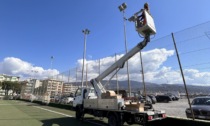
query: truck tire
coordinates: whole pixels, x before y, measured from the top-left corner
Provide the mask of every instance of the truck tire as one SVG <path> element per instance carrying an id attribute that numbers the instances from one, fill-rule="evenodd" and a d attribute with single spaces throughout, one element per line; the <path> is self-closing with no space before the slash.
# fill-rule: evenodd
<path id="1" fill-rule="evenodd" d="M 109 115 L 108 118 L 108 126 L 123 126 L 124 122 L 124 121 L 120 119 L 118 114 L 115 114 L 113 113 Z"/>
<path id="2" fill-rule="evenodd" d="M 76 109 L 76 111 L 75 116 L 77 120 L 79 120 L 83 118 L 84 114 L 84 113 L 81 106 L 77 106 Z"/>
<path id="3" fill-rule="evenodd" d="M 108 121 L 108 125 L 111 126 L 118 126 L 117 117 L 115 115 L 111 114 L 110 116 L 109 114 Z"/>
<path id="4" fill-rule="evenodd" d="M 128 122 L 125 122 L 129 125 L 133 125 L 133 122 L 126 121 Z"/>
<path id="5" fill-rule="evenodd" d="M 77 109 L 75 115 L 75 116 L 78 121 L 81 117 L 80 111 L 79 113 Z"/>

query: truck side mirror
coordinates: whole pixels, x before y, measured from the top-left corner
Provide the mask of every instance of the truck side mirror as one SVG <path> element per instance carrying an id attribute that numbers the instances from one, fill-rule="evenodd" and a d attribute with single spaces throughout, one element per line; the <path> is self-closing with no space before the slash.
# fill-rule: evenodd
<path id="1" fill-rule="evenodd" d="M 83 99 L 85 99 L 85 95 L 87 92 L 86 88 L 85 90 L 84 88 L 83 95 Z"/>

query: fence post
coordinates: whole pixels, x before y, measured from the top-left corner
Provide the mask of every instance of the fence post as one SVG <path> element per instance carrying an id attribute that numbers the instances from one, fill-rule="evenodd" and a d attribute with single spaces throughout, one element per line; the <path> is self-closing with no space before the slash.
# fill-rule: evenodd
<path id="1" fill-rule="evenodd" d="M 143 93 L 145 97 L 146 100 L 146 87 L 144 77 L 144 73 L 143 62 L 142 57 L 141 50 L 139 51 L 140 55 L 140 60 L 141 66 L 142 80 L 144 88 L 144 93 Z"/>
<path id="2" fill-rule="evenodd" d="M 181 62 L 179 56 L 178 51 L 175 40 L 174 35 L 172 32 L 172 36 L 174 45 L 176 52 L 176 54 L 178 61 L 181 73 L 184 85 L 187 97 L 189 106 L 192 114 L 193 120 L 195 119 L 194 116 L 194 115 L 190 102 L 187 88 L 185 80 L 184 75 L 182 68 Z"/>

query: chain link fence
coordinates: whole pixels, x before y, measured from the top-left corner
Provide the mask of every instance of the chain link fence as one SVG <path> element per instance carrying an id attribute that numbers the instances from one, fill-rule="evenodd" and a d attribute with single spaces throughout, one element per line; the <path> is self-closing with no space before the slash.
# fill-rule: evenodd
<path id="1" fill-rule="evenodd" d="M 142 65 L 141 60 L 140 53 L 138 53 L 132 57 L 128 61 L 128 70 L 129 76 L 128 78 L 126 63 L 125 63 L 123 68 L 115 75 L 113 74 L 117 71 L 113 71 L 110 75 L 103 79 L 102 83 L 106 89 L 119 90 L 129 90 L 129 84 L 131 88 L 131 92 L 137 92 L 144 93 L 144 87 L 147 94 L 162 95 L 162 94 L 178 92 L 180 100 L 178 101 L 173 101 L 167 104 L 159 103 L 155 105 L 154 109 L 164 109 L 171 116 L 177 116 L 186 117 L 185 113 L 185 109 L 189 107 L 189 104 L 186 98 L 186 90 L 184 86 L 183 77 L 185 81 L 190 98 L 190 103 L 193 97 L 198 96 L 205 95 L 209 95 L 210 83 L 210 61 L 209 57 L 210 51 L 210 22 L 208 22 L 177 32 L 173 33 L 184 76 L 181 76 L 180 65 L 179 65 L 173 39 L 172 34 L 158 39 L 151 39 L 151 42 L 141 51 L 142 59 Z M 121 52 L 113 55 L 107 56 L 103 58 L 94 60 L 85 60 L 83 85 L 90 85 L 89 81 L 94 78 L 95 78 L 122 57 L 126 52 Z M 79 60 L 77 66 L 59 74 L 53 77 L 54 78 L 66 82 L 76 82 L 77 85 L 82 85 L 82 60 Z M 143 76 L 145 81 L 145 86 L 143 80 Z M 113 76 L 112 80 L 110 78 Z"/>

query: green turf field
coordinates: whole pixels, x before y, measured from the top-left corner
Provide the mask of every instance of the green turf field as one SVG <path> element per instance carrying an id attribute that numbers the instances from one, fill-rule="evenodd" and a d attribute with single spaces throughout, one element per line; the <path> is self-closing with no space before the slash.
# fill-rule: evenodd
<path id="1" fill-rule="evenodd" d="M 19 101 L 11 100 L 0 100 L 0 126 L 94 126 L 95 124 L 84 121 L 85 122 L 77 121 L 74 117 L 75 114 L 74 111 L 73 111 L 62 109 L 55 108 L 47 106 L 42 106 L 28 102 Z"/>
<path id="2" fill-rule="evenodd" d="M 34 103 L 21 101 L 17 100 L 0 100 L 0 126 L 107 126 L 107 120 L 105 117 L 102 121 L 99 118 L 91 116 L 85 113 L 85 117 L 84 121 L 79 121 L 75 119 L 75 112 L 70 110 L 62 109 L 43 105 L 39 105 Z M 128 126 L 126 124 L 126 122 L 124 126 Z"/>

